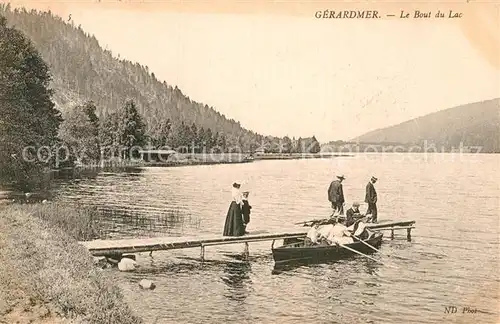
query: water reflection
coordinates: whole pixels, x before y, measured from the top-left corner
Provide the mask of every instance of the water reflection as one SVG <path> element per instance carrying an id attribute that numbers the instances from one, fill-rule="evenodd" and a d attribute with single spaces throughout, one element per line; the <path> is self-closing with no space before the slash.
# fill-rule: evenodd
<path id="1" fill-rule="evenodd" d="M 356 262 L 357 265 L 362 268 L 363 271 L 370 275 L 375 275 L 377 274 L 380 267 L 380 264 L 371 260 L 363 259 L 361 260 L 363 261 L 359 260 L 361 262 Z"/>
<path id="2" fill-rule="evenodd" d="M 100 217 L 97 221 L 99 226 L 102 239 L 108 239 L 130 237 L 149 237 L 161 235 L 178 236 L 183 235 L 185 227 L 196 228 L 199 224 L 199 220 L 192 218 L 190 213 L 184 212 L 179 208 L 175 208 L 170 200 L 164 200 L 165 195 L 172 197 L 169 186 L 160 191 L 155 187 L 156 182 L 149 179 L 148 174 L 152 171 L 148 169 L 129 167 L 109 168 L 90 170 L 65 170 L 58 172 L 53 179 L 62 186 L 53 191 L 58 191 L 56 199 L 60 201 L 73 203 L 77 202 L 89 206 L 93 206 L 98 209 Z"/>
<path id="3" fill-rule="evenodd" d="M 96 179 L 100 171 L 99 169 L 61 169 L 59 170 L 54 170 L 51 174 L 51 178 L 57 182 L 61 180 L 67 180 L 92 179 Z"/>
<path id="4" fill-rule="evenodd" d="M 183 233 L 183 229 L 186 223 L 190 223 L 191 219 L 189 215 L 185 215 L 178 211 L 158 211 L 155 215 L 145 216 L 140 211 L 123 209 L 118 207 L 105 207 L 99 206 L 99 219 L 97 220 L 100 230 L 101 238 L 109 238 L 129 235 L 132 233 L 137 236 L 146 237 L 161 235 L 166 233 L 170 236 L 181 236 Z"/>
<path id="5" fill-rule="evenodd" d="M 247 262 L 227 262 L 224 267 L 223 272 L 222 281 L 227 285 L 227 290 L 223 295 L 228 299 L 234 301 L 244 301 L 248 297 L 249 293 L 249 287 L 252 283 L 250 279 L 251 265 Z"/>
<path id="6" fill-rule="evenodd" d="M 343 260 L 329 261 L 325 262 L 305 261 L 296 260 L 288 262 L 275 263 L 272 274 L 277 275 L 281 274 L 285 272 L 291 272 L 295 271 L 300 268 L 308 268 L 315 271 L 320 273 L 326 269 L 330 268 L 333 266 L 342 268 L 347 262 L 350 269 L 349 271 L 360 272 L 364 272 L 370 275 L 376 275 L 380 267 L 380 264 L 371 260 L 360 257 L 353 257 Z M 323 275 L 326 273 L 322 273 Z"/>
<path id="7" fill-rule="evenodd" d="M 51 200 L 57 197 L 57 192 L 61 189 L 61 185 L 64 184 L 77 183 L 85 179 L 96 179 L 101 170 L 97 169 L 68 169 L 53 170 L 49 172 L 34 175 L 28 178 L 18 179 L 14 181 L 6 183 L 1 181 L 0 189 L 3 193 L 1 198 L 16 203 L 37 203 L 46 200 Z"/>

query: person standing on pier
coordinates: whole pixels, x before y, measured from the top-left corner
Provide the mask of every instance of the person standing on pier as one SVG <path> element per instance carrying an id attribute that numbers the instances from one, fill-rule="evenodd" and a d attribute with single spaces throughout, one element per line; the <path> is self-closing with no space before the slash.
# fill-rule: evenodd
<path id="1" fill-rule="evenodd" d="M 366 186 L 366 189 L 365 202 L 368 203 L 368 208 L 366 214 L 366 215 L 370 214 L 372 215 L 371 220 L 372 222 L 376 223 L 377 221 L 377 205 L 376 207 L 377 199 L 377 193 L 375 189 L 374 185 L 378 179 L 372 175 L 371 179 Z"/>
<path id="2" fill-rule="evenodd" d="M 242 196 L 240 192 L 241 184 L 234 182 L 232 188 L 232 200 L 229 207 L 226 218 L 223 233 L 224 236 L 240 236 L 244 235 L 245 231 L 243 222 L 241 206 L 242 202 Z"/>
<path id="3" fill-rule="evenodd" d="M 336 180 L 332 181 L 328 189 L 328 199 L 331 203 L 332 209 L 333 209 L 333 213 L 334 215 L 337 211 L 341 215 L 345 214 L 344 213 L 343 207 L 345 200 L 344 198 L 342 182 L 345 178 L 343 175 L 340 175 L 336 176 L 338 180 Z"/>
<path id="4" fill-rule="evenodd" d="M 248 199 L 249 193 L 248 191 L 244 191 L 243 193 L 242 202 L 242 208 L 241 206 L 243 219 L 244 227 L 244 233 L 247 234 L 249 233 L 246 230 L 247 226 L 250 221 L 250 215 L 252 206 L 250 205 L 249 204 Z"/>

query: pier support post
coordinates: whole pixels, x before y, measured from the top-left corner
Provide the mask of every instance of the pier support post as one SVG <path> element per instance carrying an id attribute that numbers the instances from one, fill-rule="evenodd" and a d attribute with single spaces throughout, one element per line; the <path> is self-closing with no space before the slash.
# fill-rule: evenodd
<path id="1" fill-rule="evenodd" d="M 248 242 L 243 243 L 245 244 L 244 253 L 244 258 L 247 259 L 248 259 L 249 255 L 249 246 Z"/>
<path id="2" fill-rule="evenodd" d="M 407 228 L 407 240 L 410 241 L 411 241 L 411 228 Z"/>
<path id="3" fill-rule="evenodd" d="M 391 240 L 395 239 L 394 238 L 394 229 L 392 226 L 391 231 Z"/>
<path id="4" fill-rule="evenodd" d="M 204 255 L 205 249 L 204 245 L 201 245 L 200 257 L 201 261 L 204 261 Z"/>

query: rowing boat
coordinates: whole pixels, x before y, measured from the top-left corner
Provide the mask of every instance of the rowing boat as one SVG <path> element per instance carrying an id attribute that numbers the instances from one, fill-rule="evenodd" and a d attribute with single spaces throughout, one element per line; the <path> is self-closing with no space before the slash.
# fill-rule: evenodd
<path id="1" fill-rule="evenodd" d="M 272 252 L 275 263 L 296 262 L 319 263 L 326 261 L 331 261 L 343 259 L 351 256 L 356 253 L 350 250 L 354 250 L 365 254 L 375 252 L 372 248 L 362 242 L 358 241 L 343 246 L 335 245 L 319 245 L 305 246 L 303 241 L 296 241 L 294 242 L 284 242 L 283 246 L 272 248 Z M 383 234 L 382 232 L 374 232 L 370 238 L 363 241 L 376 248 L 380 247 L 382 242 Z"/>

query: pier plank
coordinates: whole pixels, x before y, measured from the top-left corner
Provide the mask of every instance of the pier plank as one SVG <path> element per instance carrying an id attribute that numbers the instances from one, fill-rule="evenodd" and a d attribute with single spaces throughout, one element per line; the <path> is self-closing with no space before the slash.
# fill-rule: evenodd
<path id="1" fill-rule="evenodd" d="M 308 232 L 305 230 L 295 231 L 291 230 L 286 232 L 265 233 L 259 232 L 238 237 L 220 236 L 213 236 L 215 235 L 195 237 L 164 237 L 142 238 L 111 240 L 96 240 L 79 242 L 86 247 L 93 256 L 104 256 L 129 253 L 149 252 L 153 251 L 202 247 L 212 245 L 232 244 L 274 240 L 305 237 Z M 392 229 L 394 230 L 406 228 L 414 225 L 415 221 L 390 221 L 376 224 L 367 224 L 367 227 L 373 229 Z"/>
<path id="2" fill-rule="evenodd" d="M 378 229 L 392 227 L 403 226 L 412 226 L 416 223 L 415 222 L 414 220 L 410 220 L 406 221 L 384 221 L 377 223 L 370 223 L 366 224 L 367 227 L 373 229 Z"/>
<path id="3" fill-rule="evenodd" d="M 95 256 L 103 256 L 117 254 L 145 252 L 163 250 L 179 249 L 200 247 L 210 245 L 215 245 L 244 243 L 262 241 L 268 241 L 278 239 L 304 237 L 307 233 L 302 231 L 292 232 L 250 234 L 238 237 L 218 236 L 192 237 L 165 237 L 134 239 L 108 240 L 99 240 L 79 242 L 88 249 L 91 254 Z"/>

